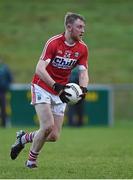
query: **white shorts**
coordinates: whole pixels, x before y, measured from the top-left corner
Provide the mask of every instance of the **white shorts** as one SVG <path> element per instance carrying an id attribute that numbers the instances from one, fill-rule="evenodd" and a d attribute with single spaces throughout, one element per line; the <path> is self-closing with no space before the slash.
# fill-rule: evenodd
<path id="1" fill-rule="evenodd" d="M 39 86 L 35 84 L 32 84 L 31 87 L 31 98 L 32 96 L 31 103 L 33 105 L 43 103 L 51 104 L 51 109 L 53 114 L 59 115 L 63 116 L 65 111 L 66 105 L 66 103 L 62 103 L 62 102 L 59 97 L 58 95 L 51 94 L 51 93 L 45 90 Z"/>

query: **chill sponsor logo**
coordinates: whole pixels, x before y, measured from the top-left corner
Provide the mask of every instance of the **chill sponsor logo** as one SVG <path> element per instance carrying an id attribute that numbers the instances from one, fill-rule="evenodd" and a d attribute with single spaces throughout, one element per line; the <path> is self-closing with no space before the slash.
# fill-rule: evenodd
<path id="1" fill-rule="evenodd" d="M 58 56 L 57 55 L 53 61 L 52 60 L 52 64 L 55 68 L 56 67 L 64 69 L 70 69 L 76 64 L 77 60 L 75 59 L 71 59 L 63 57 Z"/>

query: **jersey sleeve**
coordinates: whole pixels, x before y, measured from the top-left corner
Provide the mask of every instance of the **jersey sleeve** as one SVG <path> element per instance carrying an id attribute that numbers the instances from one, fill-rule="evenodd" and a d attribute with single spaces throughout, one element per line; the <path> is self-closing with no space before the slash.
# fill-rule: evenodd
<path id="1" fill-rule="evenodd" d="M 78 62 L 78 66 L 85 66 L 83 67 L 88 68 L 88 60 L 89 56 L 88 58 L 89 55 L 87 46 L 84 46 L 83 51 L 82 49 L 82 54 Z"/>
<path id="2" fill-rule="evenodd" d="M 41 55 L 40 58 L 40 59 L 45 61 L 45 60 L 49 59 L 53 59 L 52 58 L 54 55 L 55 49 L 54 42 L 49 40 L 48 40 L 45 45 Z"/>

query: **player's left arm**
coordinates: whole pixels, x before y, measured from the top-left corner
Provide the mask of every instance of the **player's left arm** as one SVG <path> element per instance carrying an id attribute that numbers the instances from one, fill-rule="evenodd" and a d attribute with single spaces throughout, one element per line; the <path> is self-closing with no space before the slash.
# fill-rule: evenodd
<path id="1" fill-rule="evenodd" d="M 89 59 L 88 54 L 88 50 L 87 46 L 84 46 L 83 53 L 81 58 L 79 62 L 79 84 L 81 88 L 83 93 L 82 98 L 83 99 L 84 99 L 86 94 L 88 90 L 87 89 L 89 82 L 88 66 L 88 57 Z"/>
<path id="2" fill-rule="evenodd" d="M 85 69 L 79 70 L 79 84 L 82 90 L 83 94 L 81 96 L 82 99 L 84 99 L 88 90 L 87 88 L 89 81 L 88 69 L 86 67 Z"/>
<path id="3" fill-rule="evenodd" d="M 82 88 L 83 87 L 87 88 L 89 81 L 88 66 L 89 54 L 88 47 L 85 45 L 84 44 L 82 51 L 82 55 L 80 59 L 79 60 L 78 66 L 79 70 L 79 84 Z"/>
<path id="4" fill-rule="evenodd" d="M 86 68 L 82 70 L 79 70 L 79 85 L 82 87 L 86 87 L 86 89 L 89 83 L 89 77 L 88 72 L 88 68 Z"/>

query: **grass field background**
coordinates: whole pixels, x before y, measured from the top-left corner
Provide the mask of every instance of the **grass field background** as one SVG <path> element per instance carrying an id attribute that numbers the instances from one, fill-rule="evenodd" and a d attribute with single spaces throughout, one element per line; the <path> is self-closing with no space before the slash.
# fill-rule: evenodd
<path id="1" fill-rule="evenodd" d="M 30 83 L 35 70 L 36 65 L 42 51 L 44 44 L 49 37 L 64 31 L 63 22 L 64 24 L 64 15 L 69 11 L 80 13 L 86 17 L 86 30 L 84 40 L 89 47 L 90 52 L 89 67 L 90 83 L 95 84 L 95 83 L 114 84 L 128 84 L 133 83 L 132 73 L 133 71 L 133 65 L 132 61 L 133 57 L 133 48 L 132 44 L 133 38 L 133 25 L 132 21 L 133 17 L 133 0 L 81 0 L 68 0 L 64 2 L 61 0 L 9 0 L 0 0 L 0 56 L 9 66 L 13 74 L 14 83 Z M 126 116 L 131 119 L 132 115 L 132 108 L 133 96 L 132 92 L 122 92 L 117 93 L 115 96 L 115 106 L 117 119 L 119 118 L 126 119 Z M 124 108 L 126 102 L 126 108 Z"/>
<path id="2" fill-rule="evenodd" d="M 64 2 L 60 0 L 0 0 L 0 56 L 9 66 L 13 74 L 15 83 L 30 83 L 35 70 L 36 64 L 46 41 L 51 36 L 64 31 L 63 23 L 66 12 L 70 11 L 79 13 L 85 16 L 87 22 L 86 27 L 86 31 L 84 40 L 89 47 L 90 51 L 89 70 L 91 83 L 103 83 L 107 84 L 128 83 L 133 83 L 132 73 L 133 71 L 133 48 L 132 44 L 133 38 L 133 0 L 81 0 L 68 0 Z M 115 119 L 114 127 L 94 127 L 72 128 L 64 127 L 62 133 L 60 140 L 56 143 L 47 143 L 40 155 L 37 169 L 31 170 L 24 167 L 24 164 L 27 158 L 30 146 L 28 145 L 20 155 L 17 160 L 13 161 L 10 159 L 9 154 L 11 145 L 14 141 L 16 131 L 22 127 L 14 128 L 0 129 L 0 178 L 6 179 L 10 178 L 14 179 L 27 178 L 39 179 L 40 178 L 79 178 L 114 179 L 133 178 L 133 126 L 132 117 L 133 97 L 132 92 L 122 92 L 118 92 L 115 96 L 117 116 L 120 119 Z M 29 129 L 34 131 L 34 128 Z"/>
<path id="3" fill-rule="evenodd" d="M 133 17 L 133 0 L 92 0 L 69 0 L 62 2 L 62 0 L 16 0 L 0 0 L 0 55 L 10 67 L 14 75 L 14 82 L 30 83 L 33 74 L 35 70 L 35 66 L 42 51 L 43 46 L 47 39 L 54 35 L 64 31 L 63 22 L 64 24 L 64 16 L 67 11 L 77 12 L 85 16 L 86 20 L 86 31 L 84 39 L 90 50 L 90 60 L 89 65 L 90 79 L 91 83 L 133 83 L 133 80 L 131 74 L 133 70 L 133 65 L 132 61 L 133 57 L 133 49 L 132 45 L 133 33 L 133 25 L 132 21 Z"/>
<path id="4" fill-rule="evenodd" d="M 39 157 L 38 164 L 38 168 L 33 170 L 27 169 L 24 165 L 28 155 L 29 143 L 25 148 L 18 158 L 14 161 L 11 160 L 9 156 L 10 151 L 10 147 L 14 140 L 16 130 L 21 128 L 0 129 L 0 143 L 1 141 L 0 150 L 0 177 L 5 179 L 9 178 L 14 179 L 26 178 L 31 179 L 48 178 L 55 179 L 53 178 L 61 179 L 65 178 L 69 179 L 76 178 L 82 179 L 89 178 L 94 179 L 92 178 L 101 179 L 101 178 L 112 179 L 133 178 L 133 145 L 132 141 L 133 133 L 133 122 L 127 122 L 126 124 L 121 122 L 114 127 L 113 128 L 103 127 L 70 128 L 64 127 L 61 135 L 60 140 L 55 143 L 47 143 L 41 152 Z M 23 128 L 29 130 L 34 130 L 34 128 L 29 129 Z"/>

